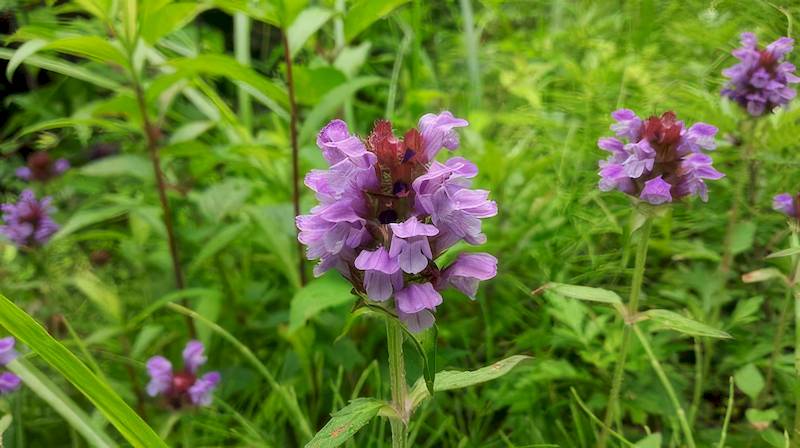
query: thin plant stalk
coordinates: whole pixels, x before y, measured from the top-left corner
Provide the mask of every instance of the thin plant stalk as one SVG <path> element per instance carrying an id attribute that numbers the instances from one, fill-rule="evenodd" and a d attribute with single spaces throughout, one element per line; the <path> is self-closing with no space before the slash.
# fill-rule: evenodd
<path id="1" fill-rule="evenodd" d="M 136 69 L 134 49 L 129 48 L 129 60 L 131 79 L 141 119 L 143 129 L 151 162 L 162 212 L 162 218 L 166 229 L 169 249 L 173 270 L 174 281 L 176 289 L 181 290 L 185 289 L 185 280 L 180 261 L 179 251 L 169 202 L 166 192 L 166 185 L 159 155 L 159 139 L 160 131 L 152 123 L 147 109 L 145 92 Z M 185 319 L 190 338 L 196 338 L 196 329 L 192 320 L 188 317 Z"/>
<path id="2" fill-rule="evenodd" d="M 774 381 L 774 367 L 781 352 L 786 331 L 786 327 L 789 319 L 789 314 L 793 304 L 793 296 L 791 288 L 787 288 L 786 291 L 784 304 L 781 310 L 775 335 L 773 339 L 773 344 L 772 351 L 767 369 L 766 375 L 765 386 L 762 391 L 756 404 L 760 404 L 764 398 L 768 396 Z"/>
<path id="3" fill-rule="evenodd" d="M 653 218 L 648 216 L 642 226 L 640 232 L 640 239 L 637 246 L 634 271 L 632 279 L 630 295 L 627 307 L 627 313 L 624 317 L 625 323 L 622 342 L 612 379 L 612 384 L 600 436 L 597 444 L 598 448 L 606 448 L 610 427 L 617 409 L 624 373 L 624 368 L 632 336 L 631 326 L 628 322 L 628 316 L 634 316 L 638 311 L 638 304 L 644 275 L 649 239 Z"/>
<path id="4" fill-rule="evenodd" d="M 703 349 L 702 341 L 697 336 L 694 339 L 695 367 L 695 378 L 693 391 L 692 402 L 689 411 L 689 420 L 692 425 L 694 425 L 702 398 L 702 395 L 704 387 L 704 372 Z"/>
<path id="5" fill-rule="evenodd" d="M 392 401 L 392 405 L 395 409 L 399 418 L 391 418 L 390 422 L 392 435 L 392 448 L 408 448 L 408 443 L 407 425 L 408 417 L 408 387 L 406 381 L 403 348 L 403 340 L 404 336 L 403 331 L 398 322 L 387 319 L 387 338 L 390 382 Z"/>
<path id="6" fill-rule="evenodd" d="M 298 116 L 298 110 L 295 98 L 295 93 L 292 66 L 292 59 L 286 29 L 282 34 L 282 39 L 284 50 L 284 58 L 286 67 L 287 87 L 290 106 L 290 133 L 292 152 L 291 156 L 292 164 L 292 195 L 294 211 L 294 216 L 300 216 L 299 169 L 299 151 L 297 126 Z M 304 252 L 302 244 L 298 239 L 296 243 L 298 259 L 298 266 L 301 285 L 305 285 L 306 279 L 304 264 Z M 296 229 L 297 234 L 299 237 L 299 229 Z"/>
<path id="7" fill-rule="evenodd" d="M 685 435 L 688 448 L 696 448 L 692 431 L 686 413 L 680 403 L 673 387 L 662 367 L 655 355 L 646 337 L 638 326 L 633 323 L 633 330 L 644 349 L 650 361 L 652 367 L 663 386 L 668 396 L 671 403 L 675 409 L 680 426 Z"/>
<path id="8" fill-rule="evenodd" d="M 251 62 L 250 45 L 251 20 L 245 13 L 237 12 L 234 16 L 234 43 L 236 60 L 241 64 L 249 67 Z M 251 97 L 242 86 L 237 86 L 238 111 L 241 119 L 248 132 L 252 131 L 252 122 L 253 114 Z"/>
<path id="9" fill-rule="evenodd" d="M 791 282 L 794 298 L 795 340 L 794 355 L 794 359 L 796 380 L 800 380 L 800 285 L 797 284 L 800 280 L 800 256 L 795 256 L 794 263 L 794 269 L 792 273 Z M 794 426 L 790 445 L 794 448 L 800 447 L 800 388 L 795 387 L 795 415 Z M 800 223 L 791 222 L 792 230 L 791 247 L 795 248 L 800 247 Z"/>

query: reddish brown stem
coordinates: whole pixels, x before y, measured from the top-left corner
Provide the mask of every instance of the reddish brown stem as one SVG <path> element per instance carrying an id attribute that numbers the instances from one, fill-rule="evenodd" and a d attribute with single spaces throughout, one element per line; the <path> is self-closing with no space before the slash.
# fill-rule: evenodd
<path id="1" fill-rule="evenodd" d="M 299 151 L 297 129 L 298 112 L 295 97 L 291 55 L 287 35 L 284 29 L 282 36 L 284 51 L 284 58 L 286 66 L 287 84 L 290 109 L 290 128 L 292 151 L 292 194 L 294 210 L 294 216 L 300 216 L 299 171 Z M 301 243 L 297 239 L 297 244 L 298 266 L 301 285 L 305 285 L 306 279 L 304 264 L 304 251 Z M 299 228 L 295 230 L 299 235 Z"/>

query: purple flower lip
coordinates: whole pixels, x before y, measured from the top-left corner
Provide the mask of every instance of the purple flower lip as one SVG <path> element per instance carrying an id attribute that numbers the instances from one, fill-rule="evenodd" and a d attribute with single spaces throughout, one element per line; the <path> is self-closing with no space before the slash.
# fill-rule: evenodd
<path id="1" fill-rule="evenodd" d="M 465 259 L 443 270 L 435 263 L 438 256 L 461 240 L 477 246 L 485 241 L 481 220 L 497 214 L 497 206 L 489 198 L 489 191 L 470 189 L 471 179 L 477 175 L 477 167 L 462 157 L 453 157 L 443 163 L 434 159 L 442 149 L 455 150 L 460 143 L 456 128 L 467 126 L 467 122 L 446 111 L 439 114 L 426 114 L 420 118 L 417 127 L 409 130 L 400 137 L 395 135 L 390 121 L 378 120 L 368 137 L 363 140 L 351 133 L 345 121 L 333 120 L 319 132 L 317 144 L 329 166 L 327 170 L 313 170 L 306 176 L 305 184 L 314 191 L 319 202 L 309 213 L 296 218 L 300 242 L 307 246 L 307 258 L 320 260 L 314 271 L 317 276 L 331 269 L 339 271 L 361 295 L 372 301 L 385 303 L 394 297 L 393 309 L 411 331 L 421 331 L 434 324 L 434 310 L 443 301 L 440 291 L 451 286 L 474 298 L 479 282 L 493 277 L 496 272 L 496 260 L 490 256 Z"/>
<path id="2" fill-rule="evenodd" d="M 173 372 L 173 367 L 169 360 L 161 356 L 154 356 L 148 360 L 146 366 L 150 380 L 146 389 L 148 394 L 152 397 L 163 395 L 168 405 L 177 410 L 187 404 L 198 406 L 207 406 L 211 404 L 213 392 L 221 380 L 221 375 L 217 372 L 210 372 L 198 377 L 197 371 L 207 360 L 204 354 L 204 347 L 201 342 L 193 340 L 188 342 L 183 352 L 184 370 L 177 372 Z"/>
<path id="3" fill-rule="evenodd" d="M 0 376 L 0 395 L 8 394 L 17 390 L 21 385 L 21 379 L 16 375 L 10 372 L 3 372 Z"/>
<path id="4" fill-rule="evenodd" d="M 786 57 L 792 50 L 793 40 L 787 37 L 782 37 L 763 48 L 758 47 L 757 39 L 753 33 L 742 33 L 741 38 L 742 47 L 735 49 L 732 53 L 740 62 L 726 69 L 721 73 L 730 80 L 721 92 L 722 95 L 736 102 L 752 116 L 757 117 L 770 113 L 777 108 L 788 104 L 796 95 L 796 90 L 789 85 L 800 82 L 800 77 L 796 77 L 794 65 L 785 61 Z"/>
<path id="5" fill-rule="evenodd" d="M 773 197 L 773 209 L 785 215 L 790 218 L 800 222 L 800 194 L 794 195 L 794 196 L 788 193 L 781 193 Z"/>
<path id="6" fill-rule="evenodd" d="M 631 110 L 621 109 L 611 114 L 616 121 L 611 127 L 617 137 L 606 137 L 598 139 L 598 147 L 609 154 L 608 158 L 599 163 L 601 177 L 598 186 L 601 191 L 617 190 L 653 205 L 675 202 L 685 197 L 697 196 L 706 202 L 708 198 L 706 180 L 716 180 L 725 176 L 712 167 L 712 159 L 704 152 L 714 150 L 716 146 L 714 138 L 718 128 L 704 123 L 697 123 L 687 128 L 671 111 L 642 120 Z"/>
<path id="7" fill-rule="evenodd" d="M 1 339 L 0 340 L 0 365 L 5 365 L 14 360 L 18 355 L 15 349 L 16 340 L 12 337 L 6 337 Z"/>

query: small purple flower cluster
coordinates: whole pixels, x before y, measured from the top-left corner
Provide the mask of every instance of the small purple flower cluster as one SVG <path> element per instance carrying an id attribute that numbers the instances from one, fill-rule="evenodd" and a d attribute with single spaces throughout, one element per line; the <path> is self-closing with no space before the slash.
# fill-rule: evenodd
<path id="1" fill-rule="evenodd" d="M 4 366 L 14 360 L 19 354 L 15 351 L 15 339 L 12 337 L 8 337 L 0 339 L 0 366 Z M 18 389 L 21 384 L 21 380 L 13 373 L 7 371 L 0 373 L 0 395 L 8 394 Z"/>
<path id="2" fill-rule="evenodd" d="M 384 302 L 394 297 L 394 310 L 409 329 L 418 332 L 433 325 L 435 308 L 443 302 L 440 291 L 452 286 L 474 300 L 479 282 L 496 276 L 497 258 L 485 253 L 462 253 L 447 267 L 441 270 L 435 261 L 440 255 L 460 240 L 477 246 L 487 240 L 481 229 L 481 219 L 497 215 L 496 203 L 488 199 L 489 191 L 470 189 L 471 181 L 478 173 L 477 167 L 465 158 L 453 157 L 443 163 L 434 160 L 441 149 L 455 150 L 460 143 L 455 128 L 467 126 L 468 122 L 445 111 L 440 114 L 427 114 L 420 118 L 417 129 L 410 129 L 402 139 L 395 137 L 390 121 L 378 121 L 366 141 L 350 133 L 347 124 L 340 120 L 331 121 L 318 135 L 317 144 L 330 167 L 326 170 L 313 170 L 306 176 L 305 184 L 314 191 L 320 203 L 307 214 L 296 218 L 300 241 L 307 246 L 307 258 L 320 260 L 314 271 L 316 276 L 335 268 L 350 281 L 356 290 L 373 301 Z"/>
<path id="3" fill-rule="evenodd" d="M 731 79 L 721 93 L 745 108 L 750 115 L 756 117 L 770 112 L 777 107 L 785 105 L 796 96 L 796 91 L 788 85 L 800 82 L 800 78 L 795 75 L 795 65 L 785 61 L 786 55 L 792 50 L 793 39 L 786 37 L 782 37 L 768 45 L 763 49 L 759 48 L 756 36 L 752 33 L 746 32 L 741 35 L 742 46 L 731 53 L 741 62 L 724 70 L 723 75 Z"/>
<path id="4" fill-rule="evenodd" d="M 773 209 L 782 213 L 790 218 L 800 221 L 800 195 L 792 195 L 788 193 L 781 193 L 773 197 Z"/>
<path id="5" fill-rule="evenodd" d="M 673 202 L 688 196 L 698 196 L 705 202 L 708 198 L 706 180 L 716 180 L 725 176 L 712 167 L 712 159 L 703 151 L 711 151 L 717 146 L 714 139 L 718 128 L 704 123 L 697 123 L 688 128 L 671 112 L 666 112 L 659 117 L 653 116 L 644 121 L 629 109 L 620 109 L 611 114 L 616 121 L 611 127 L 617 136 L 598 139 L 599 148 L 611 154 L 608 159 L 600 162 L 600 174 L 599 188 L 603 191 L 618 190 L 651 204 L 656 205 Z"/>
<path id="6" fill-rule="evenodd" d="M 3 213 L 2 218 L 5 224 L 0 227 L 0 233 L 19 247 L 43 246 L 60 227 L 53 221 L 50 215 L 54 211 L 51 205 L 51 197 L 46 197 L 41 200 L 37 200 L 33 191 L 25 189 L 20 195 L 18 202 L 14 204 L 9 203 L 0 205 L 0 209 Z"/>
<path id="7" fill-rule="evenodd" d="M 70 162 L 63 158 L 53 161 L 48 152 L 36 152 L 28 157 L 26 166 L 21 167 L 16 170 L 16 175 L 21 179 L 28 181 L 33 181 L 46 182 L 61 175 L 70 168 Z"/>
<path id="8" fill-rule="evenodd" d="M 154 356 L 148 360 L 146 366 L 150 380 L 147 386 L 147 393 L 152 397 L 163 395 L 166 399 L 168 405 L 176 410 L 188 403 L 195 406 L 207 406 L 211 404 L 213 392 L 221 380 L 221 375 L 215 371 L 209 372 L 200 377 L 197 376 L 199 368 L 206 363 L 207 359 L 204 353 L 204 347 L 201 342 L 194 340 L 188 342 L 182 354 L 185 369 L 174 374 L 171 362 L 162 356 Z"/>

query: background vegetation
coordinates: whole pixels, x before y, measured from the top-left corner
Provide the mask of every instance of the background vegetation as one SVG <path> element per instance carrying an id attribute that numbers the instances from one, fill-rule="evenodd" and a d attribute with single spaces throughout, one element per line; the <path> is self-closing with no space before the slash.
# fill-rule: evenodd
<path id="1" fill-rule="evenodd" d="M 61 230 L 44 249 L 26 253 L 0 240 L 0 291 L 44 326 L 145 419 L 170 446 L 302 446 L 309 438 L 283 398 L 295 397 L 312 430 L 322 427 L 332 412 L 358 396 L 387 396 L 386 349 L 382 322 L 358 319 L 341 339 L 353 300 L 345 283 L 331 274 L 301 288 L 293 224 L 290 114 L 283 36 L 288 36 L 299 115 L 299 175 L 324 164 L 313 140 L 318 129 L 331 118 L 342 117 L 362 136 L 377 118 L 390 118 L 398 130 L 412 127 L 421 114 L 448 109 L 470 121 L 459 151 L 481 167 L 477 187 L 491 190 L 501 213 L 486 223 L 487 250 L 500 260 L 500 276 L 482 286 L 476 303 L 452 293 L 440 309 L 436 365 L 442 368 L 474 369 L 515 353 L 535 356 L 503 379 L 472 389 L 441 394 L 417 411 L 410 431 L 416 447 L 592 446 L 599 431 L 589 413 L 602 417 L 623 328 L 612 309 L 530 292 L 549 281 L 604 287 L 626 295 L 631 267 L 629 236 L 630 201 L 622 194 L 597 191 L 597 138 L 607 134 L 612 110 L 626 106 L 645 116 L 672 109 L 686 122 L 705 121 L 721 128 L 715 165 L 728 176 L 710 186 L 710 201 L 679 204 L 655 222 L 641 307 L 671 309 L 732 334 L 733 340 L 693 338 L 642 325 L 690 417 L 699 446 L 715 446 L 721 434 L 732 377 L 735 385 L 726 447 L 784 446 L 784 430 L 793 426 L 795 377 L 791 331 L 775 343 L 781 310 L 792 301 L 780 282 L 742 283 L 740 275 L 770 265 L 787 272 L 790 259 L 763 260 L 766 255 L 789 246 L 785 217 L 770 210 L 772 194 L 797 190 L 800 107 L 796 105 L 762 120 L 751 139 L 760 168 L 756 198 L 731 220 L 737 184 L 747 176 L 738 141 L 746 115 L 719 95 L 722 69 L 735 61 L 730 55 L 742 31 L 754 31 L 764 43 L 794 32 L 797 3 L 756 1 L 403 1 L 216 1 L 196 2 L 78 0 L 70 2 L 0 0 L 0 24 L 5 32 L 0 64 L 9 78 L 0 82 L 0 195 L 11 202 L 26 185 L 13 174 L 33 150 L 44 150 L 73 163 L 66 175 L 34 188 L 53 197 Z M 182 309 L 167 302 L 182 303 L 196 312 L 197 336 L 209 346 L 209 367 L 221 370 L 223 380 L 212 407 L 175 413 L 142 395 L 145 359 L 157 353 L 176 358 L 189 336 Z M 676 415 L 641 346 L 635 341 L 625 371 L 622 418 L 615 425 L 637 447 L 683 446 Z M 14 417 L 4 436 L 7 446 L 87 446 L 83 433 L 27 387 L 0 400 L 0 414 Z M 106 418 L 33 350 L 23 360 L 43 372 L 95 429 L 122 443 Z M 186 289 L 176 289 L 168 239 L 147 147 L 158 144 Z M 352 446 L 385 446 L 390 432 L 385 419 L 376 419 L 356 435 Z M 419 358 L 408 352 L 410 378 L 420 376 Z M 303 188 L 300 208 L 306 212 L 315 201 Z M 728 227 L 731 266 L 722 266 Z"/>

